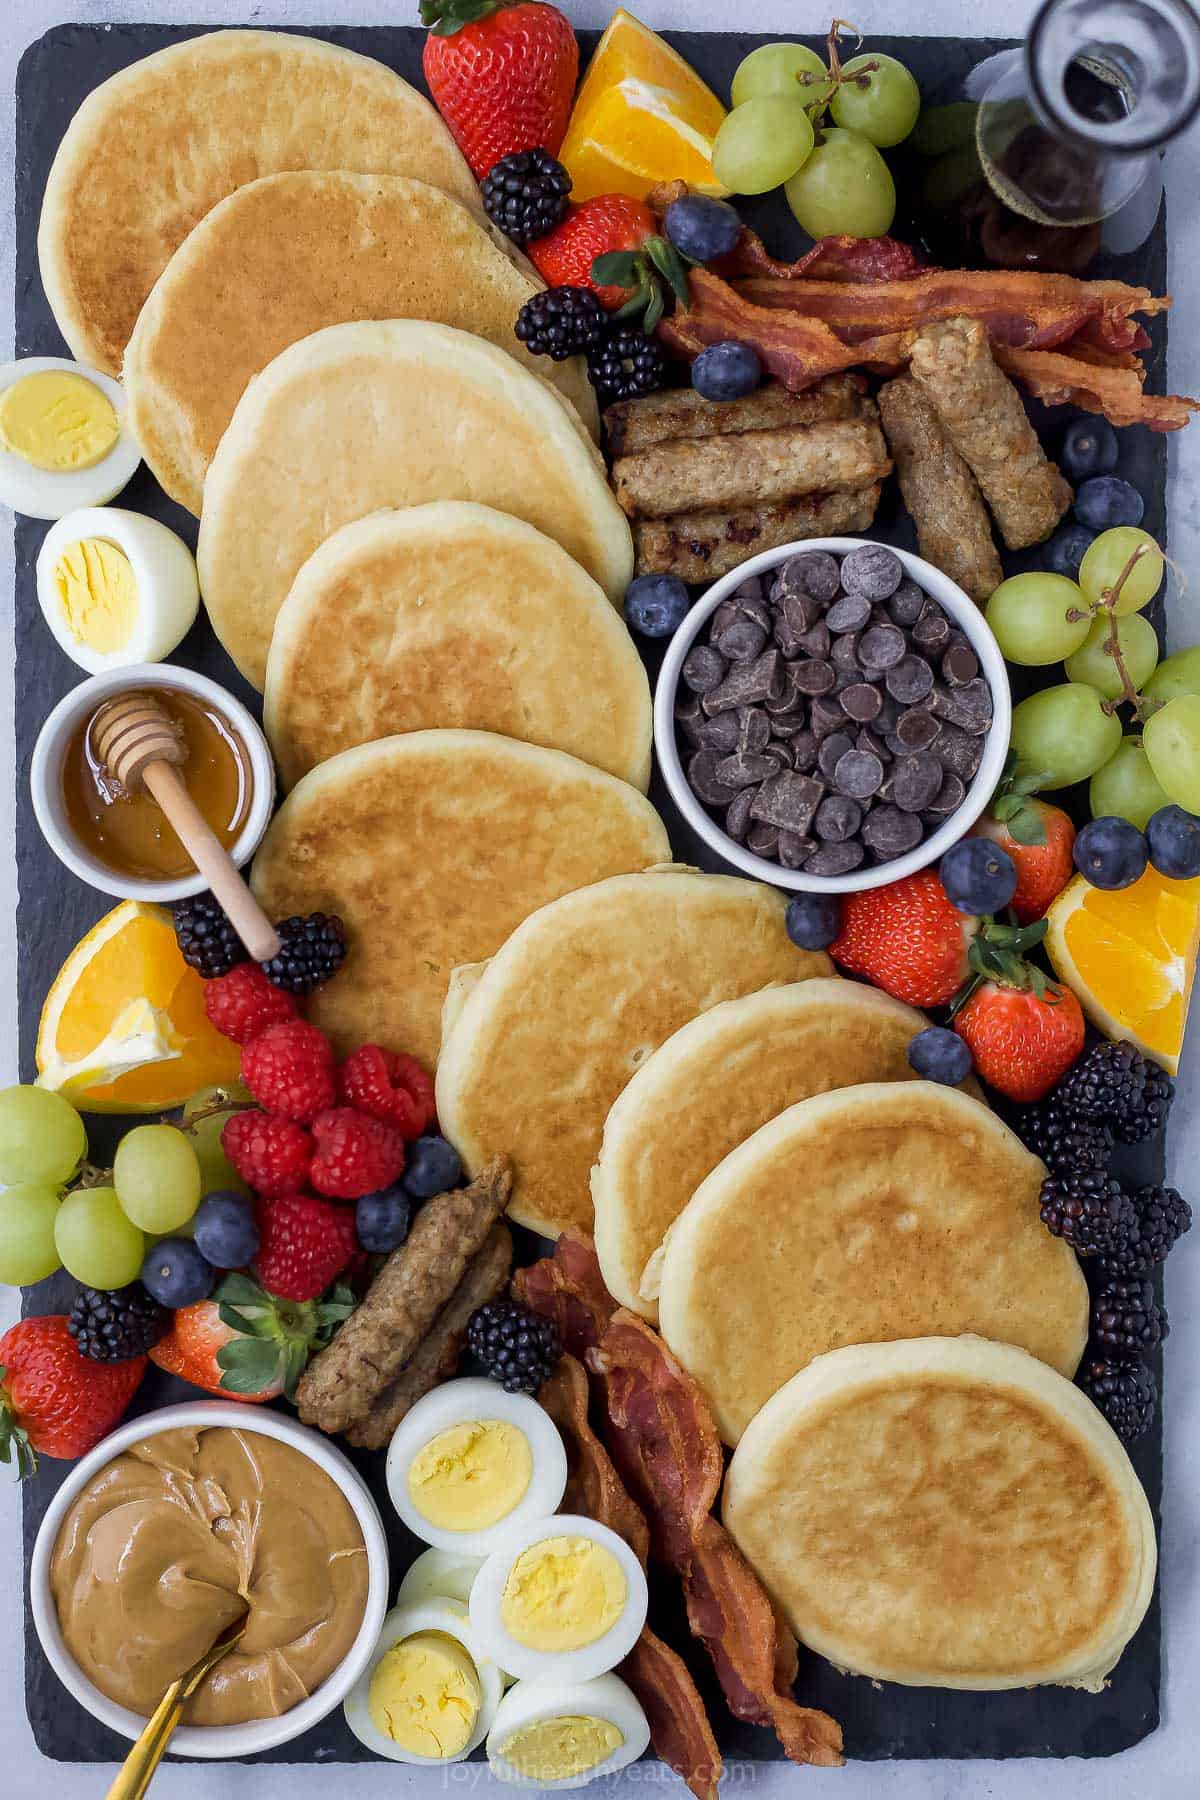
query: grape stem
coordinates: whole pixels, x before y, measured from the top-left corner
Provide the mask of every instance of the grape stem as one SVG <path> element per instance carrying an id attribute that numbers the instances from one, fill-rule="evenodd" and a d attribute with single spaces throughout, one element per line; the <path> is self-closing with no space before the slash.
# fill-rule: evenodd
<path id="1" fill-rule="evenodd" d="M 171 1124 L 186 1135 L 193 1135 L 198 1124 L 216 1115 L 255 1109 L 258 1103 L 252 1100 L 239 1100 L 227 1097 L 215 1099 L 196 1111 L 187 1121 L 164 1119 L 163 1123 Z"/>
<path id="2" fill-rule="evenodd" d="M 873 59 L 866 62 L 850 76 L 843 72 L 839 50 L 838 39 L 843 32 L 854 35 L 856 52 L 863 42 L 863 34 L 849 21 L 835 17 L 831 23 L 827 41 L 828 76 L 805 71 L 798 73 L 795 79 L 803 86 L 828 83 L 828 91 L 818 116 L 823 116 L 837 91 L 842 85 L 854 85 L 865 88 L 869 85 L 870 76 L 879 70 L 879 63 Z"/>
<path id="3" fill-rule="evenodd" d="M 1124 586 L 1137 564 L 1148 551 L 1148 546 L 1143 542 L 1135 547 L 1112 587 L 1102 590 L 1100 606 L 1107 610 L 1109 618 L 1109 634 L 1102 647 L 1113 661 L 1123 690 L 1119 698 L 1102 700 L 1101 709 L 1112 716 L 1122 705 L 1128 703 L 1137 722 L 1142 724 L 1160 704 L 1140 695 L 1130 677 L 1120 646 L 1115 607 Z M 1076 616 L 1084 616 L 1071 609 Z"/>

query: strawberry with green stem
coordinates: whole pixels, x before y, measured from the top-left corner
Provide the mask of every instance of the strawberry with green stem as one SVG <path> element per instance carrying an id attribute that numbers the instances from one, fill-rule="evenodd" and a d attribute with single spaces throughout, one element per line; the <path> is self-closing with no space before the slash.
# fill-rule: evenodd
<path id="1" fill-rule="evenodd" d="M 977 1073 L 1001 1094 L 1026 1104 L 1043 1098 L 1077 1058 L 1084 1045 L 1085 1028 L 1082 1011 L 1074 993 L 1051 980 L 1039 966 L 1027 960 L 1026 953 L 1041 943 L 1046 931 L 1045 918 L 1017 927 L 984 917 L 967 953 L 972 973 L 952 1003 L 949 1015 L 954 1028 L 970 1048 Z"/>
<path id="2" fill-rule="evenodd" d="M 1045 777 L 1039 772 L 1024 771 L 1011 751 L 987 814 L 975 825 L 973 835 L 988 837 L 1006 850 L 1017 868 L 1017 885 L 1009 906 L 1020 924 L 1027 924 L 1040 917 L 1073 875 L 1072 851 L 1075 837 L 1075 825 L 1062 809 L 1036 797 Z"/>
<path id="3" fill-rule="evenodd" d="M 423 70 L 433 100 L 477 178 L 482 180 L 503 156 L 540 147 L 556 155 L 566 133 L 578 72 L 578 48 L 571 25 L 558 9 L 539 0 L 421 0 L 420 18 L 430 29 L 423 51 Z"/>
<path id="4" fill-rule="evenodd" d="M 160 1367 L 199 1388 L 225 1398 L 261 1403 L 283 1393 L 290 1399 L 311 1355 L 325 1346 L 356 1305 L 352 1291 L 338 1283 L 317 1301 L 291 1302 L 273 1297 L 247 1274 L 228 1273 L 210 1299 L 176 1311 L 170 1332 L 154 1347 L 150 1358 Z"/>
<path id="5" fill-rule="evenodd" d="M 83 1356 L 69 1332 L 66 1315 L 43 1315 L 21 1320 L 0 1337 L 0 1461 L 13 1464 L 19 1480 L 36 1472 L 39 1455 L 73 1461 L 88 1452 L 116 1426 L 145 1375 L 146 1357 L 139 1356 L 115 1362 L 99 1362 Z"/>

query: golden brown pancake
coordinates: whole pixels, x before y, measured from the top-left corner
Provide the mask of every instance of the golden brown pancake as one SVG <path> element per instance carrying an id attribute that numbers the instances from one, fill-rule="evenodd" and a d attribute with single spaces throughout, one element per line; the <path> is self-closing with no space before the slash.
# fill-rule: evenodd
<path id="1" fill-rule="evenodd" d="M 922 1338 L 839 1349 L 817 1359 L 779 1391 L 750 1424 L 731 1462 L 724 1493 L 723 1520 L 799 1638 L 842 1669 L 905 1685 L 987 1690 L 1056 1683 L 1098 1692 L 1145 1614 L 1155 1580 L 1156 1546 L 1150 1509 L 1128 1457 L 1107 1422 L 1077 1387 L 1021 1349 L 972 1336 Z"/>
<path id="2" fill-rule="evenodd" d="M 704 1389 L 726 1443 L 736 1444 L 759 1407 L 814 1357 L 847 1344 L 972 1332 L 1017 1344 L 1068 1376 L 1074 1373 L 1085 1345 L 1088 1310 L 1087 1287 L 1072 1249 L 1042 1225 L 1038 1201 L 1045 1168 L 981 1102 L 947 1086 L 915 1082 L 850 1086 L 803 1101 L 772 1120 L 725 1158 L 695 1193 L 668 1233 L 661 1270 L 660 1321 L 665 1342 Z"/>
<path id="3" fill-rule="evenodd" d="M 290 169 L 334 169 L 415 177 L 475 205 L 479 194 L 468 167 L 435 109 L 410 85 L 377 61 L 315 38 L 250 30 L 227 30 L 194 37 L 141 59 L 98 86 L 80 106 L 62 139 L 47 181 L 38 238 L 41 277 L 56 320 L 75 357 L 115 377 L 140 309 L 171 256 L 196 224 L 235 188 L 266 175 Z M 279 293 L 287 290 L 287 265 L 279 269 Z"/>
<path id="4" fill-rule="evenodd" d="M 253 888 L 274 919 L 321 910 L 343 917 L 351 952 L 336 977 L 310 996 L 306 1015 L 330 1035 L 341 1055 L 367 1042 L 416 1055 L 431 1069 L 438 1051 L 441 1008 L 453 966 L 492 954 L 529 913 L 566 892 L 619 871 L 642 868 L 668 855 L 665 827 L 647 800 L 629 785 L 562 753 L 482 732 L 438 730 L 391 737 L 344 752 L 313 770 L 295 788 L 273 820 L 253 865 Z"/>

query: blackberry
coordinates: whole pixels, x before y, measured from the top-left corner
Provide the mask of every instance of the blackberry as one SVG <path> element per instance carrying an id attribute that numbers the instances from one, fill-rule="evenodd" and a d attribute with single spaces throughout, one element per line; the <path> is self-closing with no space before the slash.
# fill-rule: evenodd
<path id="1" fill-rule="evenodd" d="M 1023 1143 L 1045 1163 L 1050 1172 L 1068 1174 L 1074 1169 L 1102 1170 L 1107 1168 L 1113 1149 L 1113 1136 L 1107 1125 L 1098 1120 L 1082 1118 L 1067 1112 L 1052 1094 L 1045 1100 L 1021 1109 L 1014 1119 L 1014 1128 Z"/>
<path id="2" fill-rule="evenodd" d="M 1137 1144 L 1164 1125 L 1173 1095 L 1173 1083 L 1165 1071 L 1125 1042 L 1100 1042 L 1087 1049 L 1059 1083 L 1054 1095 L 1061 1107 L 1081 1117 L 1108 1123 L 1122 1141 Z"/>
<path id="3" fill-rule="evenodd" d="M 1170 1332 L 1166 1313 L 1156 1300 L 1151 1282 L 1144 1280 L 1124 1281 L 1117 1280 L 1108 1282 L 1093 1295 L 1091 1315 L 1092 1339 L 1112 1355 L 1134 1357 L 1154 1349 Z"/>
<path id="4" fill-rule="evenodd" d="M 210 892 L 175 901 L 172 909 L 174 929 L 180 951 L 185 961 L 206 980 L 215 979 L 227 973 L 235 966 L 248 960 L 248 954 L 220 904 Z"/>
<path id="5" fill-rule="evenodd" d="M 1099 1267 L 1108 1276 L 1127 1278 L 1144 1277 L 1165 1260 L 1177 1241 L 1191 1226 L 1191 1208 L 1177 1191 L 1170 1187 L 1145 1186 L 1131 1195 L 1137 1218 L 1137 1233 L 1119 1251 L 1099 1258 Z"/>
<path id="6" fill-rule="evenodd" d="M 488 1303 L 475 1311 L 468 1324 L 467 1345 L 491 1379 L 500 1383 L 506 1391 L 536 1393 L 561 1356 L 561 1348 L 555 1324 L 514 1301 L 502 1299 Z"/>
<path id="7" fill-rule="evenodd" d="M 318 912 L 305 916 L 295 916 L 276 924 L 281 940 L 281 949 L 274 958 L 261 964 L 264 973 L 275 986 L 295 994 L 306 994 L 333 976 L 346 958 L 347 946 L 343 922 L 336 916 Z"/>
<path id="8" fill-rule="evenodd" d="M 493 223 L 515 243 L 522 245 L 546 235 L 561 223 L 567 212 L 572 180 L 564 166 L 543 147 L 508 154 L 496 163 L 482 183 L 481 194 L 484 209 Z"/>
<path id="9" fill-rule="evenodd" d="M 588 351 L 587 368 L 589 380 L 597 390 L 603 405 L 636 398 L 658 391 L 663 386 L 666 366 L 663 353 L 657 342 L 636 324 L 615 329 Z"/>
<path id="10" fill-rule="evenodd" d="M 1093 1402 L 1122 1441 L 1130 1445 L 1143 1435 L 1153 1423 L 1157 1400 L 1157 1388 L 1153 1372 L 1142 1362 L 1095 1357 L 1085 1362 L 1077 1378 L 1078 1384 Z"/>
<path id="11" fill-rule="evenodd" d="M 603 333 L 607 316 L 595 293 L 588 288 L 566 285 L 536 293 L 521 306 L 515 325 L 515 334 L 533 354 L 546 355 L 557 362 L 577 354 L 586 354 L 598 343 Z"/>
<path id="12" fill-rule="evenodd" d="M 82 1356 L 98 1362 L 117 1362 L 143 1355 L 166 1335 L 171 1323 L 171 1313 L 150 1295 L 139 1281 L 108 1292 L 82 1285 L 77 1292 L 70 1311 L 67 1328 Z"/>
<path id="13" fill-rule="evenodd" d="M 1080 1257 L 1124 1255 L 1137 1233 L 1137 1213 L 1129 1196 L 1124 1193 L 1116 1179 L 1099 1170 L 1078 1169 L 1054 1174 L 1043 1182 L 1041 1190 L 1041 1218 L 1053 1235 L 1064 1238 Z"/>

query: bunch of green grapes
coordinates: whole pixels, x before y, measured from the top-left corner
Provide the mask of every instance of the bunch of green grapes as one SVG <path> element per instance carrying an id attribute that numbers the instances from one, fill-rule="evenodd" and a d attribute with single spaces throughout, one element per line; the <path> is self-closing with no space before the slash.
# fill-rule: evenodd
<path id="1" fill-rule="evenodd" d="M 8 1184 L 0 1196 L 0 1283 L 29 1286 L 55 1272 L 62 1260 L 56 1245 L 56 1226 L 62 1203 L 62 1191 L 76 1173 L 87 1154 L 86 1130 L 78 1113 L 62 1095 L 34 1086 L 13 1086 L 0 1091 L 0 1183 Z"/>

